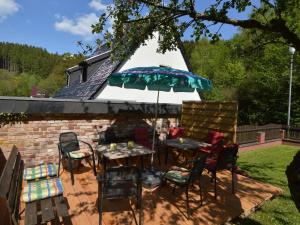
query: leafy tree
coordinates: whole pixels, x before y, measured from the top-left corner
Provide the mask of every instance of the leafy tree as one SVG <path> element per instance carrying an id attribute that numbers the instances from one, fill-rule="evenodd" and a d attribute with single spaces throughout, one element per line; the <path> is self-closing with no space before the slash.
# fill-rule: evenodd
<path id="1" fill-rule="evenodd" d="M 275 44 L 271 44 L 257 48 L 256 43 L 256 36 L 252 33 L 246 30 L 242 30 L 240 34 L 236 35 L 232 40 L 224 41 L 220 41 L 216 43 L 211 43 L 207 40 L 203 39 L 197 42 L 188 42 L 190 61 L 193 68 L 193 71 L 212 80 L 213 86 L 213 91 L 204 95 L 204 99 L 219 100 L 237 100 L 239 103 L 239 124 L 255 124 L 278 123 L 285 124 L 287 116 L 287 108 L 290 54 L 288 52 L 288 48 L 280 43 Z M 292 125 L 300 124 L 300 98 L 297 94 L 300 90 L 300 80 L 297 70 L 294 72 L 292 104 Z M 299 64 L 299 59 L 296 58 L 295 65 Z M 186 41 L 183 46 L 186 46 Z"/>
<path id="2" fill-rule="evenodd" d="M 134 1 L 114 0 L 114 6 L 107 7 L 107 12 L 102 14 L 99 19 L 99 22 L 93 25 L 93 32 L 104 34 L 100 41 L 104 39 L 112 45 L 113 49 L 118 51 L 118 55 L 125 58 L 133 48 L 153 36 L 153 31 L 159 31 L 164 38 L 160 39 L 160 50 L 174 49 L 177 44 L 177 39 L 182 36 L 187 29 L 191 28 L 193 37 L 198 40 L 203 36 L 207 36 L 217 41 L 221 35 L 217 32 L 212 32 L 211 25 L 217 25 L 228 24 L 248 29 L 258 29 L 266 33 L 271 41 L 282 41 L 288 44 L 292 44 L 298 49 L 300 49 L 300 31 L 299 14 L 300 4 L 299 0 L 262 0 L 258 1 L 244 0 L 215 0 L 208 7 L 204 7 L 202 1 L 188 0 L 172 0 L 168 1 L 154 0 L 140 0 Z M 243 12 L 248 9 L 254 12 L 248 19 L 231 18 L 229 12 L 235 11 L 239 13 Z M 106 24 L 111 18 L 115 21 L 113 25 L 114 31 L 111 35 L 106 29 Z"/>
<path id="3" fill-rule="evenodd" d="M 81 61 L 83 60 L 83 56 L 81 54 L 77 55 L 64 54 L 61 61 L 56 65 L 53 67 L 52 71 L 49 76 L 45 79 L 41 80 L 38 85 L 39 90 L 47 96 L 51 96 L 66 84 L 66 77 L 65 70 L 68 68 L 77 64 Z"/>
<path id="4" fill-rule="evenodd" d="M 9 43 L 4 43 L 0 42 L 0 95 L 21 96 L 31 96 L 31 91 L 33 86 L 37 86 L 41 92 L 47 96 L 51 96 L 60 88 L 66 84 L 66 78 L 65 69 L 72 66 L 76 65 L 79 61 L 83 60 L 83 56 L 81 54 L 77 55 L 65 54 L 64 55 L 50 54 L 44 49 L 31 46 Z"/>

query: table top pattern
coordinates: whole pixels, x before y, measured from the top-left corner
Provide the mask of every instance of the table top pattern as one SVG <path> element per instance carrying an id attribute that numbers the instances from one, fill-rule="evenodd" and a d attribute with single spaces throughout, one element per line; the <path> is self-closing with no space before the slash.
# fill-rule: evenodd
<path id="1" fill-rule="evenodd" d="M 109 159 L 119 159 L 123 158 L 139 156 L 152 154 L 156 152 L 135 143 L 134 146 L 130 149 L 128 148 L 127 143 L 117 143 L 116 148 L 117 149 L 110 149 L 110 145 L 102 145 L 96 150 L 105 157 Z"/>
<path id="2" fill-rule="evenodd" d="M 181 143 L 179 139 L 170 139 L 165 141 L 165 144 L 169 147 L 171 147 L 183 150 L 192 150 L 199 149 L 199 147 L 207 147 L 211 145 L 209 144 L 204 142 L 198 141 L 191 139 L 187 138 L 183 138 Z"/>

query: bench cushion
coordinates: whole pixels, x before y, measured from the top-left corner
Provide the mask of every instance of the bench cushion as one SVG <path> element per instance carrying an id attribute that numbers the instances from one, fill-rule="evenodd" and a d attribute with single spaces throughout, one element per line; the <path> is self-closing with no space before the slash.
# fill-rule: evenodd
<path id="1" fill-rule="evenodd" d="M 24 169 L 24 172 L 23 179 L 28 181 L 31 180 L 39 179 L 47 177 L 56 176 L 57 174 L 57 165 L 52 163 L 47 163 L 36 166 Z"/>
<path id="2" fill-rule="evenodd" d="M 53 179 L 48 179 L 32 182 L 27 183 L 24 188 L 23 191 L 22 198 L 25 203 L 30 202 L 55 196 L 59 195 L 63 193 L 63 187 L 62 182 L 60 178 L 51 178 Z"/>

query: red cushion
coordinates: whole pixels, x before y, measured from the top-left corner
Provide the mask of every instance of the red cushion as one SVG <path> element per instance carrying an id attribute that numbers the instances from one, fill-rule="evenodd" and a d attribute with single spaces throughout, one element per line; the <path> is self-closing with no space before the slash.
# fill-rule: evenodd
<path id="1" fill-rule="evenodd" d="M 134 131 L 134 138 L 136 143 L 148 148 L 151 149 L 152 146 L 149 135 L 148 130 L 147 128 L 135 128 Z"/>
<path id="2" fill-rule="evenodd" d="M 135 140 L 140 140 L 147 139 L 149 138 L 149 134 L 147 128 L 135 128 L 134 131 L 134 136 Z"/>
<path id="3" fill-rule="evenodd" d="M 208 143 L 212 144 L 213 145 L 218 144 L 223 138 L 224 140 L 224 133 L 216 131 L 210 131 L 208 134 Z"/>
<path id="4" fill-rule="evenodd" d="M 214 159 L 208 158 L 205 163 L 205 167 L 209 170 L 215 170 L 216 169 L 217 161 L 218 160 Z"/>
<path id="5" fill-rule="evenodd" d="M 171 127 L 169 130 L 169 136 L 171 139 L 175 139 L 183 136 L 184 132 L 184 128 L 178 127 Z"/>

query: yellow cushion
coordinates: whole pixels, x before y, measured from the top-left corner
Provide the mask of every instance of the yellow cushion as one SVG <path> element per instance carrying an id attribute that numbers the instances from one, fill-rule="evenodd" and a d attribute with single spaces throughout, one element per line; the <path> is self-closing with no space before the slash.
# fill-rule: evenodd
<path id="1" fill-rule="evenodd" d="M 90 151 L 87 149 L 79 149 L 81 150 L 69 152 L 71 158 L 76 159 L 84 158 L 90 156 L 92 154 L 91 151 Z"/>

